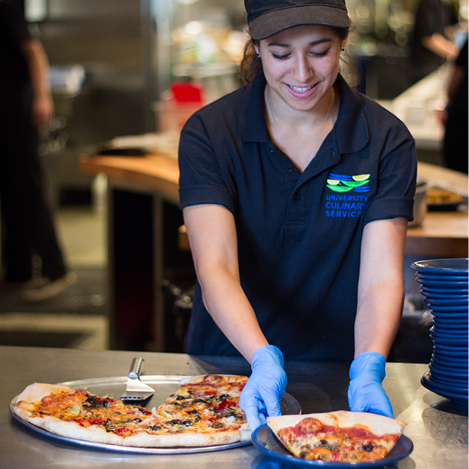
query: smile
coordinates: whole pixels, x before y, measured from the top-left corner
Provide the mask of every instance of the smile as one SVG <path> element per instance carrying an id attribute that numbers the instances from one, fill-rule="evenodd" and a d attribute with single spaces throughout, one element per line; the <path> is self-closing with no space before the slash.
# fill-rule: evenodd
<path id="1" fill-rule="evenodd" d="M 316 84 L 308 86 L 295 86 L 287 84 L 287 88 L 291 96 L 297 99 L 308 99 L 315 93 L 318 86 L 317 82 Z"/>
<path id="2" fill-rule="evenodd" d="M 294 91 L 300 93 L 304 93 L 312 89 L 314 85 L 313 86 L 303 87 L 296 87 L 292 85 L 287 85 Z"/>

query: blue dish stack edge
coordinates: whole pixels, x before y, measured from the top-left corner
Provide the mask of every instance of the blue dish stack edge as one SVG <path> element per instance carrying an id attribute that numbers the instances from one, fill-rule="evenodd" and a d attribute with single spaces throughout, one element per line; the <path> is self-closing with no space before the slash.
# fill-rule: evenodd
<path id="1" fill-rule="evenodd" d="M 433 325 L 430 329 L 430 337 L 433 343 L 433 351 L 428 371 L 421 377 L 421 384 L 433 392 L 463 406 L 468 407 L 468 282 L 469 264 L 467 258 L 457 259 L 437 259 L 414 262 L 411 267 L 416 271 L 416 281 L 421 284 L 420 291 L 426 302 L 432 314 Z"/>

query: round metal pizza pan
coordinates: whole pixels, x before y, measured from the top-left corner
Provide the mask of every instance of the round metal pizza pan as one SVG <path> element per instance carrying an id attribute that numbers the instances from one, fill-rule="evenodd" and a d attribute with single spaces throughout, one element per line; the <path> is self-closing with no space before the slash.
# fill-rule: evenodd
<path id="1" fill-rule="evenodd" d="M 178 454 L 212 452 L 241 447 L 251 444 L 251 440 L 214 446 L 192 447 L 173 447 L 169 448 L 153 447 L 149 448 L 127 447 L 117 445 L 87 441 L 57 435 L 36 426 L 22 419 L 13 412 L 18 396 L 15 396 L 10 403 L 10 412 L 15 419 L 35 432 L 44 436 L 85 447 L 125 453 L 156 454 Z M 56 383 L 69 386 L 73 389 L 87 389 L 98 396 L 106 396 L 118 399 L 124 394 L 127 381 L 127 376 L 115 377 L 88 379 Z M 140 375 L 141 381 L 155 389 L 155 393 L 146 404 L 146 408 L 151 409 L 161 404 L 174 392 L 178 389 L 180 381 L 189 376 Z M 284 393 L 280 404 L 282 415 L 295 414 L 301 414 L 301 407 L 298 401 L 288 393 Z"/>

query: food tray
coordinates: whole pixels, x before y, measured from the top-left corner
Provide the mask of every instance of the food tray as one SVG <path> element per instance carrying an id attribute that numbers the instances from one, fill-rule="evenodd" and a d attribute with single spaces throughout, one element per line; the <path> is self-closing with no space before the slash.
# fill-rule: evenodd
<path id="1" fill-rule="evenodd" d="M 36 426 L 22 419 L 13 412 L 18 396 L 15 396 L 10 403 L 10 412 L 15 419 L 34 431 L 47 437 L 90 448 L 127 453 L 160 454 L 177 454 L 211 452 L 235 448 L 251 444 L 251 441 L 246 441 L 215 446 L 162 448 L 156 447 L 127 447 L 111 444 L 86 441 L 57 435 Z M 101 396 L 107 395 L 117 400 L 124 394 L 127 382 L 127 376 L 87 379 L 57 383 L 57 384 L 69 386 L 73 389 L 88 389 L 91 393 Z M 180 381 L 188 376 L 140 375 L 141 381 L 155 389 L 155 393 L 146 404 L 146 408 L 151 409 L 160 405 L 173 393 L 178 389 Z M 301 407 L 298 401 L 288 393 L 284 393 L 280 404 L 282 415 L 301 413 Z"/>

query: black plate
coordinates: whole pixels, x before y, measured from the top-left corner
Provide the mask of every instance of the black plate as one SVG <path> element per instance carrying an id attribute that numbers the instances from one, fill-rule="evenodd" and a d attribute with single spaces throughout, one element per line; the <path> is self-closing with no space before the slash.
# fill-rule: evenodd
<path id="1" fill-rule="evenodd" d="M 391 452 L 386 455 L 382 460 L 369 462 L 346 463 L 344 462 L 331 462 L 316 460 L 308 460 L 296 457 L 287 451 L 271 430 L 267 425 L 263 425 L 255 430 L 252 435 L 252 439 L 254 446 L 262 452 L 274 458 L 302 468 L 325 468 L 329 469 L 340 468 L 374 468 L 392 464 L 410 455 L 413 450 L 413 443 L 408 437 L 402 435 Z"/>
<path id="2" fill-rule="evenodd" d="M 463 198 L 464 199 L 453 202 L 447 203 L 432 204 L 428 204 L 427 207 L 429 211 L 443 211 L 447 212 L 452 211 L 457 211 L 458 207 L 463 203 L 467 203 L 467 199 Z"/>

